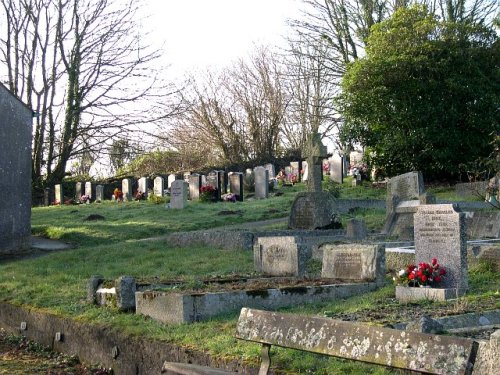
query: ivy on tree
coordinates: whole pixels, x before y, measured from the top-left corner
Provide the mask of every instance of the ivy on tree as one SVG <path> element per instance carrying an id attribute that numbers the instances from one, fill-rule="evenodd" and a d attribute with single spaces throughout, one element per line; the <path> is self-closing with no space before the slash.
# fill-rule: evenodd
<path id="1" fill-rule="evenodd" d="M 383 173 L 390 176 L 414 170 L 421 170 L 427 178 L 446 177 L 458 177 L 461 164 L 487 157 L 492 151 L 492 141 L 499 132 L 498 111 L 500 76 L 498 66 L 500 54 L 498 37 L 494 31 L 480 24 L 442 22 L 421 6 L 399 9 L 391 18 L 374 26 L 367 41 L 366 56 L 349 65 L 347 72 L 342 81 L 342 92 L 336 99 L 345 122 L 341 137 L 346 142 L 359 142 L 370 151 L 371 163 L 381 169 Z"/>

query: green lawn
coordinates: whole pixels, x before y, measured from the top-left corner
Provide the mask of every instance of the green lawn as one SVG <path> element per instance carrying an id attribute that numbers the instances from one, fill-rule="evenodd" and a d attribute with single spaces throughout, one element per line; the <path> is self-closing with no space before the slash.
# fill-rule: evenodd
<path id="1" fill-rule="evenodd" d="M 145 238 L 155 237 L 178 231 L 196 230 L 288 216 L 295 193 L 305 188 L 300 184 L 293 187 L 283 188 L 284 194 L 265 200 L 249 200 L 242 203 L 189 203 L 185 210 L 173 210 L 146 201 L 122 203 L 108 202 L 99 204 L 34 208 L 32 218 L 33 233 L 73 243 L 77 247 L 71 250 L 51 253 L 35 258 L 0 262 L 0 300 L 44 310 L 84 321 L 105 323 L 131 334 L 144 336 L 175 343 L 182 346 L 208 352 L 224 358 L 240 358 L 251 363 L 257 363 L 260 351 L 259 346 L 233 339 L 237 317 L 237 313 L 228 314 L 206 322 L 178 325 L 162 324 L 141 316 L 119 312 L 112 308 L 97 308 L 86 303 L 86 284 L 89 276 L 99 274 L 108 279 L 114 279 L 122 275 L 164 279 L 174 278 L 187 280 L 216 275 L 248 274 L 253 272 L 253 254 L 249 251 L 232 251 L 203 247 L 179 248 L 172 247 L 163 239 L 140 241 Z M 388 374 L 397 372 L 353 362 L 334 359 L 273 347 L 273 364 L 284 369 L 281 373 L 306 374 Z M 293 308 L 285 310 L 316 315 L 349 313 L 379 309 L 394 299 L 394 287 L 388 286 L 378 291 L 346 300 Z M 481 302 L 487 299 L 497 301 L 494 291 L 499 289 L 498 275 L 478 271 L 477 276 L 471 275 L 473 288 L 469 299 Z M 360 210 L 345 217 L 364 217 L 372 228 L 379 228 L 383 225 L 384 213 L 379 211 Z M 350 188 L 347 182 L 341 191 L 342 197 L 349 197 L 351 193 L 368 197 L 381 194 L 378 190 L 365 187 Z M 105 221 L 84 221 L 91 214 L 104 215 Z M 480 278 L 480 282 L 475 281 L 474 277 Z M 483 289 L 486 282 L 489 288 Z"/>

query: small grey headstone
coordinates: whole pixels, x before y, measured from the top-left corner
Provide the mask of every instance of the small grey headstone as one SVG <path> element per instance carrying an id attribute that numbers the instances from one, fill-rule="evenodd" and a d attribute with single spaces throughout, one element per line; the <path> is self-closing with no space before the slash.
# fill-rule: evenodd
<path id="1" fill-rule="evenodd" d="M 129 311 L 135 309 L 135 301 L 136 283 L 134 278 L 129 276 L 122 276 L 116 280 L 116 288 L 117 308 L 121 311 Z"/>
<path id="2" fill-rule="evenodd" d="M 347 221 L 346 226 L 346 237 L 353 239 L 356 239 L 361 240 L 367 237 L 367 230 L 365 222 L 362 220 L 355 219 L 351 219 Z"/>
<path id="3" fill-rule="evenodd" d="M 189 199 L 193 201 L 194 200 L 199 200 L 200 194 L 200 189 L 202 185 L 202 176 L 198 174 L 191 174 L 189 177 Z M 172 191 L 172 186 L 171 189 Z"/>
<path id="4" fill-rule="evenodd" d="M 335 154 L 329 159 L 330 165 L 330 179 L 335 182 L 341 184 L 343 183 L 344 173 L 344 159 L 341 155 Z"/>
<path id="5" fill-rule="evenodd" d="M 306 262 L 311 258 L 311 248 L 301 243 L 297 237 L 289 236 L 281 236 L 279 237 L 259 237 L 254 248 L 254 264 L 257 271 L 270 276 L 301 276 L 305 274 L 306 270 Z"/>
<path id="6" fill-rule="evenodd" d="M 102 185 L 97 185 L 96 188 L 96 196 L 95 200 L 98 202 L 100 202 L 104 201 L 104 186 Z"/>
<path id="7" fill-rule="evenodd" d="M 80 182 L 77 182 L 75 186 L 75 198 L 78 202 L 83 194 L 84 196 L 84 183 Z"/>
<path id="8" fill-rule="evenodd" d="M 57 184 L 54 186 L 55 194 L 55 203 L 58 204 L 63 204 L 64 202 L 64 198 L 63 189 L 61 184 Z"/>
<path id="9" fill-rule="evenodd" d="M 87 302 L 93 304 L 97 303 L 96 302 L 96 292 L 101 284 L 102 284 L 104 280 L 103 276 L 99 275 L 95 275 L 90 277 L 87 284 Z"/>
<path id="10" fill-rule="evenodd" d="M 323 254 L 322 278 L 334 278 L 358 281 L 375 281 L 382 284 L 385 280 L 385 245 L 366 245 L 352 244 L 346 245 L 324 244 L 319 247 Z"/>
<path id="11" fill-rule="evenodd" d="M 263 166 L 259 166 L 254 169 L 255 192 L 255 198 L 259 199 L 262 198 L 269 198 L 269 172 Z"/>
<path id="12" fill-rule="evenodd" d="M 122 186 L 123 200 L 126 201 L 131 201 L 132 199 L 132 180 L 127 178 L 122 180 Z"/>
<path id="13" fill-rule="evenodd" d="M 238 201 L 243 201 L 244 184 L 243 183 L 243 174 L 238 172 L 234 172 L 229 175 L 230 192 L 233 194 L 236 194 L 238 198 Z"/>
<path id="14" fill-rule="evenodd" d="M 325 228 L 333 224 L 332 223 L 335 211 L 335 204 L 333 196 L 326 192 L 302 192 L 297 194 L 292 206 L 288 226 L 292 229 L 305 229 L 309 230 Z"/>
<path id="15" fill-rule="evenodd" d="M 160 197 L 164 195 L 164 189 L 165 191 L 164 184 L 164 178 L 160 176 L 158 176 L 154 179 L 154 183 L 153 192 L 155 196 L 160 196 Z"/>
<path id="16" fill-rule="evenodd" d="M 176 180 L 171 184 L 171 189 L 170 208 L 175 209 L 182 209 L 186 207 L 187 201 L 188 190 L 190 187 L 185 181 L 181 180 Z"/>

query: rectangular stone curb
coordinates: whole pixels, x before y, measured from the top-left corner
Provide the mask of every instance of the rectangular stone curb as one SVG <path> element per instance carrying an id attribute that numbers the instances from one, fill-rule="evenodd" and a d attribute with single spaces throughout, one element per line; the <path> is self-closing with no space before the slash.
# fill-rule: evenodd
<path id="1" fill-rule="evenodd" d="M 404 286 L 396 286 L 396 298 L 398 301 L 405 302 L 415 301 L 425 299 L 435 301 L 443 301 L 456 298 L 465 295 L 466 291 L 465 289 L 443 288 L 410 287 Z"/>

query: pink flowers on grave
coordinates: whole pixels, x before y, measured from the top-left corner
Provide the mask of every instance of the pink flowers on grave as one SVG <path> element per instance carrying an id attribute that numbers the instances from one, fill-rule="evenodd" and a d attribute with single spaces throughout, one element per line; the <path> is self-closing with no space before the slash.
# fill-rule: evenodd
<path id="1" fill-rule="evenodd" d="M 423 262 L 417 265 L 411 264 L 398 272 L 397 276 L 393 278 L 396 283 L 406 285 L 413 287 L 422 286 L 437 286 L 443 279 L 446 274 L 445 269 L 441 267 L 436 258 L 433 258 L 430 264 Z"/>

